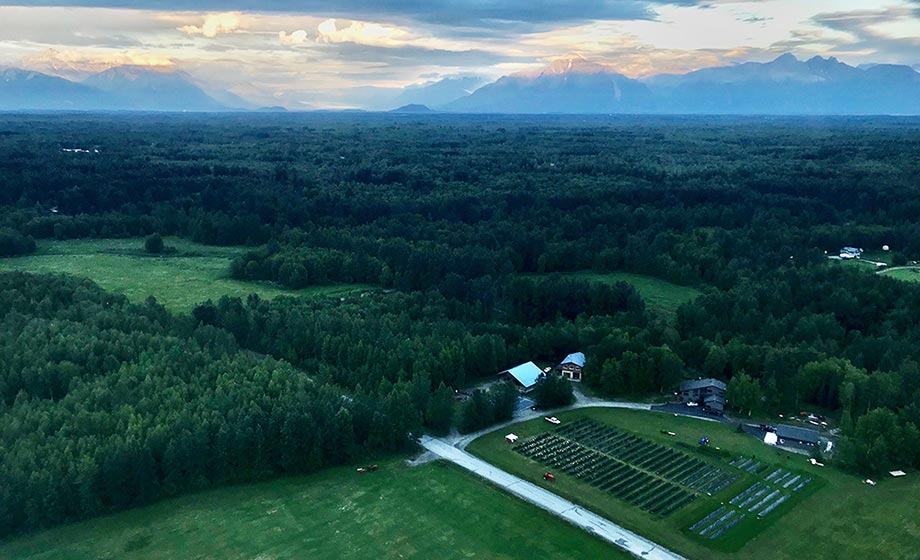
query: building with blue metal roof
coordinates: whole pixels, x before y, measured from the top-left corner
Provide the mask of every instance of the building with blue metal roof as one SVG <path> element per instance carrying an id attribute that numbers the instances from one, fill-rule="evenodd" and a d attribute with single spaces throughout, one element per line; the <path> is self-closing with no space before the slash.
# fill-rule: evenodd
<path id="1" fill-rule="evenodd" d="M 532 362 L 527 362 L 497 374 L 500 378 L 512 381 L 522 389 L 522 391 L 526 392 L 532 389 L 543 375 L 543 371 L 538 366 Z"/>
<path id="2" fill-rule="evenodd" d="M 561 375 L 573 381 L 581 381 L 582 379 L 584 366 L 586 361 L 585 355 L 580 352 L 575 352 L 565 357 L 558 367 L 558 369 Z"/>

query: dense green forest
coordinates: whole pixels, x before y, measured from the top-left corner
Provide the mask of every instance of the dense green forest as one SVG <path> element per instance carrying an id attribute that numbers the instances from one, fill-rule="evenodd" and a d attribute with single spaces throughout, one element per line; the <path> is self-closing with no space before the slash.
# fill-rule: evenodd
<path id="1" fill-rule="evenodd" d="M 33 252 L 36 240 L 147 236 L 151 255 L 164 251 L 161 236 L 174 235 L 209 244 L 249 246 L 226 272 L 239 279 L 271 281 L 293 288 L 336 283 L 368 283 L 382 289 L 337 299 L 228 299 L 203 302 L 190 315 L 173 315 L 153 300 L 137 306 L 75 278 L 0 273 L 0 535 L 111 511 L 204 487 L 315 469 L 406 448 L 419 431 L 473 430 L 510 416 L 515 395 L 505 386 L 475 393 L 453 417 L 453 392 L 526 360 L 551 363 L 578 349 L 588 354 L 585 381 L 602 394 L 628 396 L 668 393 L 681 379 L 712 374 L 762 397 L 740 409 L 817 406 L 839 417 L 844 434 L 836 461 L 845 467 L 872 474 L 891 464 L 920 466 L 920 286 L 829 262 L 824 253 L 848 245 L 877 249 L 888 244 L 898 262 L 920 257 L 920 121 L 905 119 L 554 118 L 407 117 L 360 115 L 157 116 L 19 115 L 0 119 L 0 256 Z M 670 316 L 648 307 L 632 285 L 598 283 L 563 275 L 574 271 L 624 271 L 655 276 L 704 291 Z M 72 147 L 94 148 L 87 153 L 62 151 Z"/>

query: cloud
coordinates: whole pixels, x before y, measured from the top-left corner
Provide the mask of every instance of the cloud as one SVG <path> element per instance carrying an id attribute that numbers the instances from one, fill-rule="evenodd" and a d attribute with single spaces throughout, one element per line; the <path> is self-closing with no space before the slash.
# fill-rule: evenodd
<path id="1" fill-rule="evenodd" d="M 279 40 L 281 45 L 302 45 L 308 43 L 308 35 L 306 31 L 301 29 L 295 31 L 290 34 L 284 31 L 279 32 Z"/>
<path id="2" fill-rule="evenodd" d="M 340 17 L 344 14 L 359 14 L 370 19 L 385 17 L 413 20 L 444 25 L 505 28 L 512 22 L 540 25 L 564 22 L 568 23 L 603 20 L 655 19 L 657 6 L 678 5 L 689 6 L 706 3 L 706 0 L 569 0 L 565 2 L 554 0 L 432 0 L 422 3 L 417 0 L 342 0 L 335 2 L 319 0 L 152 0 L 143 3 L 143 9 L 169 11 L 228 10 L 309 14 L 328 17 Z M 131 0 L 19 0 L 18 4 L 28 6 L 65 6 L 137 8 L 139 3 Z"/>
<path id="3" fill-rule="evenodd" d="M 374 23 L 355 21 L 344 27 L 338 28 L 335 19 L 327 19 L 317 26 L 318 36 L 316 40 L 322 42 L 337 43 L 350 42 L 359 44 L 381 46 L 405 44 L 410 35 L 407 31 L 391 26 Z"/>
<path id="4" fill-rule="evenodd" d="M 240 28 L 240 18 L 241 14 L 238 12 L 228 12 L 226 13 L 215 13 L 205 15 L 203 23 L 200 26 L 196 25 L 185 25 L 178 28 L 178 30 L 189 35 L 201 35 L 208 38 L 214 38 L 221 34 L 237 32 Z"/>
<path id="5" fill-rule="evenodd" d="M 912 64 L 920 55 L 920 12 L 905 5 L 875 9 L 869 9 L 823 13 L 814 16 L 811 21 L 818 27 L 818 33 L 827 32 L 835 35 L 834 50 L 831 54 L 851 54 L 866 57 L 865 62 L 869 62 L 868 57 L 873 57 L 872 62 L 890 62 L 907 61 Z"/>

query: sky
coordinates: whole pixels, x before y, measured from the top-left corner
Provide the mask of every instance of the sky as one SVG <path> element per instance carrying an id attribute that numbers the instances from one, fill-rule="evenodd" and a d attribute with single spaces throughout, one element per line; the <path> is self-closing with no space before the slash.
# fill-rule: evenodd
<path id="1" fill-rule="evenodd" d="M 476 77 L 488 82 L 509 73 L 536 69 L 559 57 L 575 54 L 638 78 L 660 73 L 683 73 L 703 67 L 769 60 L 789 51 L 799 57 L 834 56 L 849 64 L 898 63 L 920 68 L 920 0 L 565 0 L 342 0 L 334 2 L 311 0 L 157 0 L 146 2 L 123 0 L 50 0 L 0 6 L 0 66 L 31 69 L 77 80 L 114 66 L 129 64 L 184 71 L 209 91 L 229 91 L 260 105 L 282 105 L 291 108 L 339 108 L 364 106 L 401 88 L 451 77 Z"/>

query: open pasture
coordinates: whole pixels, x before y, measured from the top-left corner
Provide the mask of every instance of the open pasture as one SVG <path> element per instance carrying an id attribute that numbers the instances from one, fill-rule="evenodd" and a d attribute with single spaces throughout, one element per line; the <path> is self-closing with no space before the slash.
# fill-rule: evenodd
<path id="1" fill-rule="evenodd" d="M 139 238 L 122 239 L 39 241 L 36 254 L 22 257 L 0 259 L 0 271 L 18 271 L 35 273 L 66 274 L 88 278 L 104 289 L 126 295 L 133 303 L 141 303 L 151 296 L 171 310 L 177 312 L 188 312 L 196 305 L 210 299 L 215 301 L 223 296 L 244 298 L 253 293 L 268 300 L 284 295 L 303 297 L 336 296 L 371 287 L 360 285 L 343 285 L 321 286 L 292 290 L 272 283 L 243 281 L 230 278 L 230 262 L 248 248 L 242 247 L 217 247 L 204 245 L 177 238 L 167 238 L 165 242 L 173 251 L 160 255 L 147 255 L 143 249 L 144 240 Z"/>
<path id="2" fill-rule="evenodd" d="M 170 559 L 277 560 L 453 559 L 484 558 L 503 560 L 523 560 L 534 557 L 564 560 L 586 558 L 626 559 L 628 554 L 510 495 L 449 464 L 440 461 L 409 468 L 400 459 L 382 462 L 377 472 L 358 475 L 353 467 L 331 468 L 315 474 L 218 489 L 187 496 L 93 520 L 60 527 L 0 543 L 0 559 L 9 560 L 166 560 Z"/>

